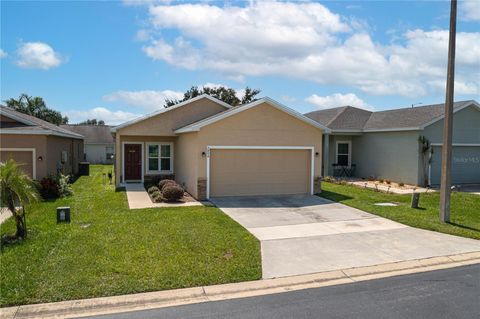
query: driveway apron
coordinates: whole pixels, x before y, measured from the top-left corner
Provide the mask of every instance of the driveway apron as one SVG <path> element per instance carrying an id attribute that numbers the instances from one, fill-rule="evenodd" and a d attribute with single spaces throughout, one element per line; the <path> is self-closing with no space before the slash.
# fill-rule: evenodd
<path id="1" fill-rule="evenodd" d="M 480 241 L 414 228 L 341 204 L 332 202 L 317 196 L 292 195 L 288 196 L 226 197 L 212 198 L 211 201 L 224 212 L 244 227 L 260 240 L 261 244 L 263 278 L 271 278 L 374 265 L 402 261 L 480 251 Z"/>

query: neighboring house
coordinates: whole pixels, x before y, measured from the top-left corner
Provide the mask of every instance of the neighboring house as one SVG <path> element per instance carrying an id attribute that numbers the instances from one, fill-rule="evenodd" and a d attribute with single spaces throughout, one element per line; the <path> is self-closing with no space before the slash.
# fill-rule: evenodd
<path id="1" fill-rule="evenodd" d="M 77 174 L 79 169 L 78 165 L 83 157 L 83 136 L 32 116 L 21 113 L 2 105 L 0 109 L 0 162 L 12 158 L 18 163 L 22 164 L 22 169 L 34 179 L 39 180 L 49 175 L 53 175 L 60 171 L 65 174 Z"/>
<path id="2" fill-rule="evenodd" d="M 115 170 L 117 185 L 123 185 L 129 182 L 141 182 L 155 176 L 173 176 L 194 198 L 201 199 L 217 196 L 292 194 L 312 194 L 320 191 L 322 148 L 322 135 L 328 128 L 268 98 L 264 98 L 248 104 L 234 107 L 207 95 L 202 95 L 197 97 L 113 128 L 115 135 L 117 153 Z"/>
<path id="3" fill-rule="evenodd" d="M 84 148 L 85 160 L 93 164 L 113 164 L 115 142 L 111 132 L 111 127 L 106 125 L 61 125 L 61 127 L 82 135 L 84 138 Z"/>
<path id="4" fill-rule="evenodd" d="M 349 106 L 316 111 L 305 115 L 309 117 L 331 129 L 331 134 L 324 137 L 324 175 L 334 175 L 334 163 L 355 171 L 355 176 L 365 178 L 371 177 L 418 185 L 424 185 L 424 179 L 430 185 L 439 185 L 441 170 L 441 152 L 443 136 L 444 114 L 444 104 L 398 109 L 384 111 L 372 112 Z M 452 183 L 458 184 L 480 183 L 480 105 L 475 101 L 463 101 L 454 103 L 453 132 Z M 432 146 L 425 156 L 426 162 L 424 163 L 419 141 L 420 136 L 427 138 Z"/>

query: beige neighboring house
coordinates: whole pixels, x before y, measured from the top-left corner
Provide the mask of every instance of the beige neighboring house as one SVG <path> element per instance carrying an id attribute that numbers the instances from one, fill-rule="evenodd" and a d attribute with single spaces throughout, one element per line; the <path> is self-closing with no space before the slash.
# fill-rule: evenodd
<path id="1" fill-rule="evenodd" d="M 71 125 L 61 125 L 61 127 L 84 136 L 84 152 L 85 156 L 84 160 L 92 164 L 113 164 L 114 154 L 115 142 L 111 133 L 111 127 L 107 125 L 86 125 L 75 124 Z"/>
<path id="2" fill-rule="evenodd" d="M 2 105 L 0 107 L 0 161 L 5 161 L 11 157 L 18 163 L 22 164 L 22 169 L 30 176 L 34 179 L 39 180 L 46 176 L 56 174 L 58 170 L 65 174 L 77 174 L 79 169 L 78 164 L 83 158 L 83 136 L 60 127 L 32 116 L 21 113 Z"/>
<path id="3" fill-rule="evenodd" d="M 142 182 L 155 176 L 172 176 L 194 197 L 201 200 L 221 196 L 301 194 L 312 194 L 320 191 L 322 148 L 322 137 L 324 132 L 330 132 L 325 126 L 269 98 L 263 98 L 251 103 L 233 107 L 208 95 L 202 95 L 118 126 L 112 129 L 115 135 L 117 153 L 115 167 L 116 180 L 118 186 L 136 182 Z"/>

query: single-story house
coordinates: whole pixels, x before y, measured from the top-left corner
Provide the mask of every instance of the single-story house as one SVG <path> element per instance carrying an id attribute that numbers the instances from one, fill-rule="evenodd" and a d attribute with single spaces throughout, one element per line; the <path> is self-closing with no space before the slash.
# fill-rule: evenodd
<path id="1" fill-rule="evenodd" d="M 84 160 L 92 164 L 113 164 L 115 146 L 115 142 L 111 132 L 111 127 L 107 125 L 61 125 L 61 127 L 84 136 Z"/>
<path id="2" fill-rule="evenodd" d="M 5 161 L 11 157 L 18 163 L 22 164 L 22 169 L 34 179 L 39 180 L 50 175 L 54 175 L 58 172 L 65 174 L 78 174 L 79 164 L 83 157 L 83 136 L 32 116 L 21 113 L 1 104 L 0 109 L 0 161 Z"/>
<path id="3" fill-rule="evenodd" d="M 354 176 L 364 178 L 370 177 L 417 185 L 439 185 L 441 172 L 441 152 L 443 137 L 444 113 L 444 104 L 429 105 L 373 112 L 349 106 L 320 110 L 305 114 L 306 116 L 331 129 L 331 133 L 324 136 L 323 169 L 324 175 L 333 175 L 349 173 Z M 480 105 L 476 100 L 454 102 L 453 131 L 452 184 L 480 184 Z M 423 152 L 419 140 L 421 136 L 430 142 L 431 147 Z"/>
<path id="4" fill-rule="evenodd" d="M 330 130 L 321 124 L 269 98 L 263 98 L 251 103 L 233 107 L 208 95 L 202 95 L 168 108 L 164 108 L 151 114 L 112 128 L 115 136 L 117 154 L 115 165 L 116 184 L 120 186 L 130 182 L 140 182 L 156 176 L 172 176 L 196 199 L 206 199 L 216 196 L 298 194 L 312 194 L 320 191 L 322 156 L 322 135 Z"/>

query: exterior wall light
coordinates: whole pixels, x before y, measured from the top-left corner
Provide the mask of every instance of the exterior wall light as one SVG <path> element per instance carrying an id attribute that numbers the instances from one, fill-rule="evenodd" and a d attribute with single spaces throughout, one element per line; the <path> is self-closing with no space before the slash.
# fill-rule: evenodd
<path id="1" fill-rule="evenodd" d="M 39 161 L 43 161 L 43 157 L 42 156 L 38 156 L 37 159 Z"/>
<path id="2" fill-rule="evenodd" d="M 318 157 L 319 156 L 319 152 L 315 152 L 315 156 Z"/>
<path id="3" fill-rule="evenodd" d="M 206 152 L 203 152 L 201 153 L 202 157 L 206 157 Z"/>

